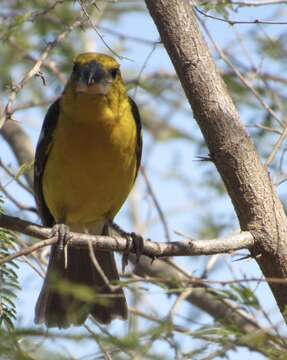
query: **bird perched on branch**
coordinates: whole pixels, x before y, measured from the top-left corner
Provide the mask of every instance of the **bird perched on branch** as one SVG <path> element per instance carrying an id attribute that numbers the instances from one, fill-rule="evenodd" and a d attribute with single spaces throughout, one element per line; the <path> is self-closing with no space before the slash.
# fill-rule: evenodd
<path id="1" fill-rule="evenodd" d="M 127 95 L 118 64 L 111 56 L 95 53 L 83 53 L 76 57 L 71 75 L 62 95 L 49 109 L 45 118 L 36 151 L 34 181 L 36 201 L 43 224 L 53 228 L 53 232 L 59 236 L 59 244 L 52 247 L 46 277 L 36 305 L 35 316 L 35 323 L 44 323 L 49 327 L 65 327 L 82 324 L 90 313 L 99 322 L 107 324 L 115 318 L 127 319 L 127 306 L 124 294 L 121 288 L 113 286 L 119 279 L 113 253 L 109 252 L 94 251 L 91 247 L 83 248 L 67 247 L 66 257 L 62 247 L 66 245 L 68 230 L 96 235 L 106 234 L 107 224 L 114 218 L 126 199 L 135 181 L 140 164 L 142 147 L 140 117 L 136 104 Z M 87 299 L 83 297 L 83 289 L 88 290 Z"/>

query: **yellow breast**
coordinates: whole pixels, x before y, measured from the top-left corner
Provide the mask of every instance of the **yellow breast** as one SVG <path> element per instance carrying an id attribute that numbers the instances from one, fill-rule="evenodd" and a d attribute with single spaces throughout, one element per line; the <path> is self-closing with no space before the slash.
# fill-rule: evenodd
<path id="1" fill-rule="evenodd" d="M 43 179 L 43 191 L 45 200 L 49 209 L 57 222 L 64 222 L 68 224 L 84 224 L 103 221 L 108 219 L 112 219 L 119 210 L 129 193 L 134 182 L 137 164 L 136 153 L 136 127 L 127 98 L 121 105 L 115 113 L 104 100 L 92 102 L 86 97 L 79 97 L 76 103 L 69 105 L 61 102 L 61 112 L 45 169 Z"/>

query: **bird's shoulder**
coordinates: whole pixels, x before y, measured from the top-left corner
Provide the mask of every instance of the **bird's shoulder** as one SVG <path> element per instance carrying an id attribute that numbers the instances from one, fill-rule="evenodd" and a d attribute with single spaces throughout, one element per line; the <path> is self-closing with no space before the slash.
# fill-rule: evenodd
<path id="1" fill-rule="evenodd" d="M 38 142 L 36 148 L 34 168 L 34 189 L 35 197 L 37 205 L 41 218 L 43 222 L 46 226 L 53 226 L 54 220 L 51 214 L 46 205 L 43 194 L 43 176 L 46 163 L 51 146 L 54 132 L 57 126 L 59 118 L 60 110 L 60 97 L 50 106 L 44 119 Z"/>
<path id="2" fill-rule="evenodd" d="M 140 166 L 142 154 L 142 126 L 140 114 L 138 107 L 135 101 L 130 97 L 128 97 L 128 99 L 131 109 L 132 114 L 136 125 L 137 133 L 137 143 L 136 150 L 137 164 L 137 168 L 136 177 Z"/>

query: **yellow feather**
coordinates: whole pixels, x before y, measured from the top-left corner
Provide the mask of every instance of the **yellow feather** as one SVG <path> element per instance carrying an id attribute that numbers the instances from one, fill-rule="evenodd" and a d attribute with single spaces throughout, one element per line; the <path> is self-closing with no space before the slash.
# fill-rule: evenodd
<path id="1" fill-rule="evenodd" d="M 137 165 L 136 152 L 136 125 L 120 74 L 112 84 L 107 96 L 84 93 L 77 93 L 72 77 L 68 83 L 61 99 L 59 120 L 54 135 L 43 178 L 43 191 L 45 200 L 50 211 L 57 222 L 63 222 L 68 225 L 81 224 L 85 227 L 89 224 L 102 223 L 116 215 L 131 190 L 135 178 Z M 102 54 L 97 54 L 96 61 L 102 65 L 105 70 L 117 65 L 114 59 Z M 77 62 L 82 64 L 91 60 L 94 54 L 86 53 L 76 59 Z"/>

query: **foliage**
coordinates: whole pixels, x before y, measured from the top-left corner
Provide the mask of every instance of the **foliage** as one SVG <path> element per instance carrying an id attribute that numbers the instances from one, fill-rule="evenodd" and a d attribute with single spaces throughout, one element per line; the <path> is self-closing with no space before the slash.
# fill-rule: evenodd
<path id="1" fill-rule="evenodd" d="M 18 281 L 17 273 L 18 265 L 13 261 L 11 261 L 0 267 L 0 328 L 12 330 L 14 326 L 13 325 L 13 321 L 16 320 L 16 307 L 14 302 L 16 295 L 16 291 L 20 289 Z M 14 247 L 15 242 L 15 238 L 8 232 L 4 229 L 0 229 L 0 258 L 7 256 Z M 1 200 L 0 205 L 1 207 L 3 202 Z M 0 209 L 0 215 L 2 210 Z"/>

